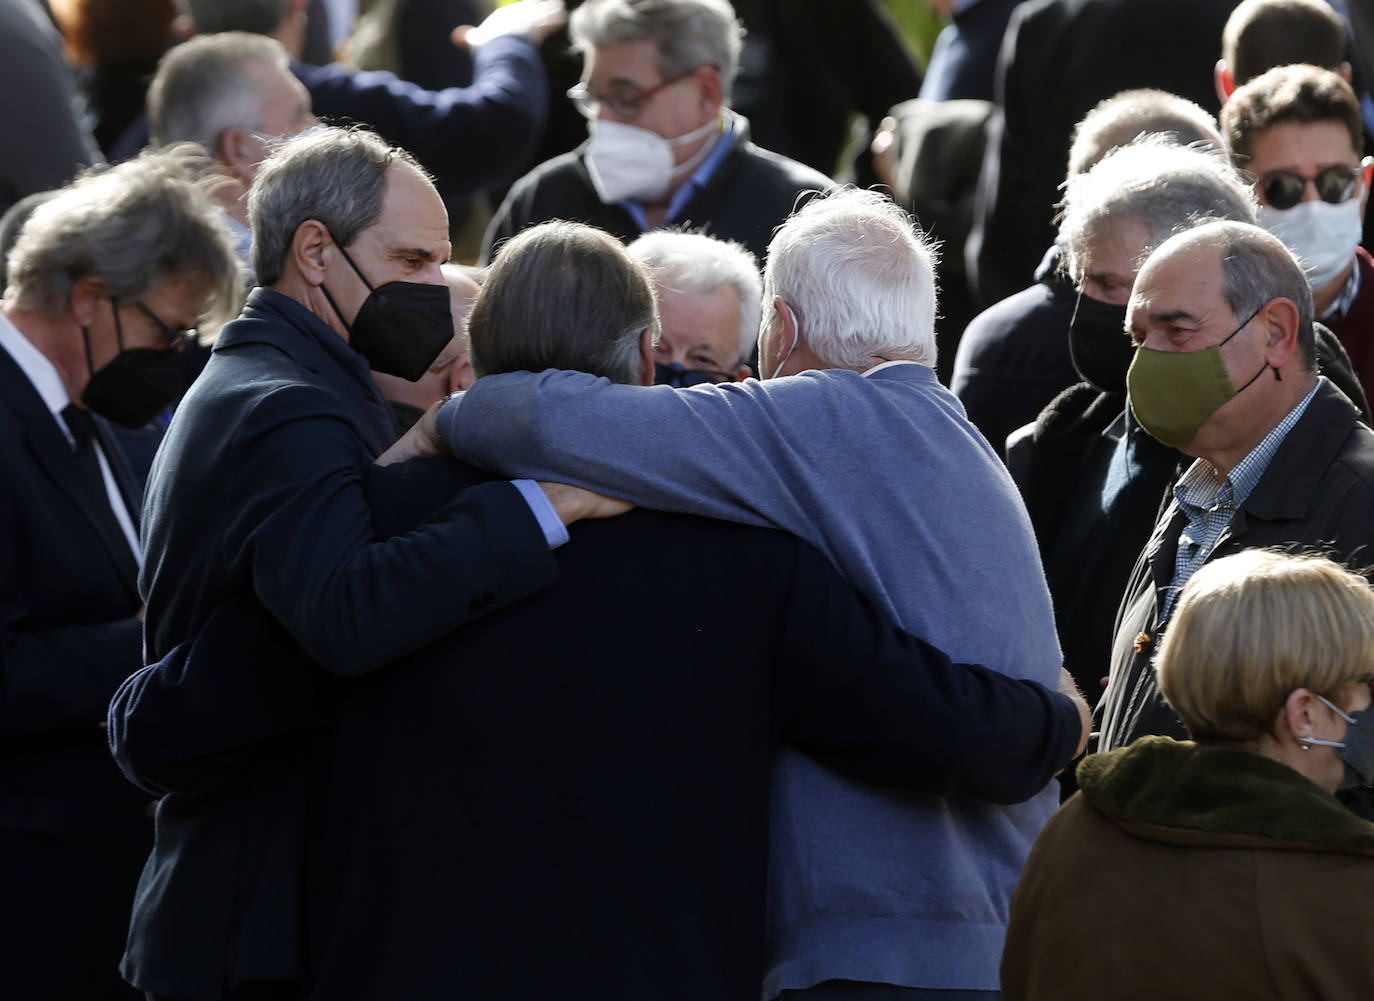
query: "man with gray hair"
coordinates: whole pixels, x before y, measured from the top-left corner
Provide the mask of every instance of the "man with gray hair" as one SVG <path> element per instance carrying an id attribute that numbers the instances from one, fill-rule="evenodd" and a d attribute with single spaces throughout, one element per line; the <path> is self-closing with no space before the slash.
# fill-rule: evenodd
<path id="1" fill-rule="evenodd" d="M 391 412 L 368 369 L 416 380 L 454 336 L 442 266 L 449 253 L 446 213 L 435 189 L 413 158 L 368 132 L 325 128 L 284 144 L 258 171 L 249 198 L 257 287 L 238 318 L 223 329 L 208 365 L 180 406 L 154 463 L 145 497 L 144 650 L 150 663 L 197 636 L 215 608 L 232 598 L 261 603 L 300 649 L 312 674 L 360 675 L 371 672 L 475 617 L 543 588 L 558 576 L 549 550 L 567 540 L 564 524 L 602 510 L 586 490 L 493 482 L 462 494 L 411 537 L 378 541 L 363 492 L 364 472 L 394 437 Z M 261 848 L 292 844 L 291 824 L 303 821 L 303 807 L 284 783 L 299 775 L 298 758 L 279 748 L 247 782 L 205 795 L 169 794 L 160 802 L 155 850 L 144 871 L 122 971 L 130 982 L 155 994 L 202 1001 L 297 983 L 304 977 L 299 872 L 270 858 L 237 871 L 221 857 L 223 839 L 258 839 L 263 823 L 287 834 Z M 209 912 L 216 922 L 191 920 Z"/>
<path id="2" fill-rule="evenodd" d="M 240 277 L 229 234 L 203 191 L 171 156 L 148 154 L 100 173 L 87 174 L 40 205 L 27 220 L 10 256 L 8 297 L 0 305 L 0 459 L 6 472 L 0 494 L 0 689 L 4 692 L 0 714 L 0 885 L 7 904 L 0 908 L 0 961 L 6 993 L 31 999 L 132 998 L 114 973 L 139 863 L 151 844 L 147 797 L 132 791 L 112 767 L 101 728 L 107 702 L 121 681 L 141 664 L 142 603 L 138 594 L 140 493 L 107 421 L 139 428 L 175 400 L 182 387 L 184 341 L 191 327 L 210 326 L 239 306 Z"/>
<path id="3" fill-rule="evenodd" d="M 641 233 L 669 225 L 698 229 L 740 243 L 761 260 L 772 231 L 790 213 L 802 194 L 831 187 L 830 179 L 810 168 L 751 144 L 748 121 L 728 108 L 738 66 L 742 31 L 729 0 L 585 0 L 570 17 L 572 44 L 584 59 L 582 81 L 567 94 L 588 120 L 589 142 L 534 168 L 514 185 L 488 228 L 482 256 L 489 260 L 500 242 L 531 224 L 557 218 L 586 222 L 627 241 Z"/>
<path id="4" fill-rule="evenodd" d="M 1316 547 L 1354 565 L 1366 565 L 1374 530 L 1374 436 L 1345 395 L 1317 374 L 1312 295 L 1302 268 L 1282 242 L 1256 225 L 1213 221 L 1170 238 L 1152 253 L 1137 275 L 1128 305 L 1130 334 L 1137 347 L 1127 378 L 1132 413 L 1149 434 L 1196 459 L 1174 486 L 1174 495 L 1134 567 L 1118 614 L 1109 681 L 1103 701 L 1102 748 L 1117 748 L 1147 734 L 1186 735 L 1181 723 L 1160 698 L 1151 663 L 1180 589 L 1202 564 L 1249 547 Z"/>
<path id="5" fill-rule="evenodd" d="M 848 189 L 809 202 L 779 229 L 768 250 L 760 362 L 765 379 L 679 390 L 612 386 L 575 373 L 513 374 L 480 379 L 467 394 L 431 412 L 391 455 L 448 450 L 486 469 L 559 469 L 565 476 L 613 489 L 637 504 L 783 528 L 818 546 L 855 586 L 904 628 L 929 638 L 956 659 L 972 658 L 1000 672 L 1053 685 L 1061 673 L 1050 602 L 1024 508 L 1003 465 L 934 374 L 936 296 L 933 252 L 902 210 L 876 192 Z M 852 784 L 795 751 L 783 751 L 776 764 L 770 865 L 769 958 L 762 996 L 927 997 L 953 988 L 994 997 L 1010 894 L 1027 852 L 1058 799 L 1051 787 L 1016 806 L 989 806 Z"/>
<path id="6" fill-rule="evenodd" d="M 250 255 L 247 196 L 252 180 L 274 142 L 293 136 L 314 124 L 310 95 L 290 71 L 289 56 L 279 42 L 265 36 L 242 32 L 229 32 L 198 37 L 172 48 L 162 59 L 147 94 L 150 139 L 157 146 L 180 142 L 196 142 L 212 156 L 222 181 L 213 188 L 212 196 L 223 209 L 237 240 L 240 255 L 246 262 Z"/>
<path id="7" fill-rule="evenodd" d="M 741 381 L 753 374 L 748 362 L 756 347 L 760 322 L 762 284 L 755 257 L 737 243 L 720 240 L 701 234 L 667 230 L 647 233 L 630 244 L 629 253 L 646 266 L 654 280 L 661 328 L 654 350 L 655 382 L 680 388 L 707 382 Z"/>

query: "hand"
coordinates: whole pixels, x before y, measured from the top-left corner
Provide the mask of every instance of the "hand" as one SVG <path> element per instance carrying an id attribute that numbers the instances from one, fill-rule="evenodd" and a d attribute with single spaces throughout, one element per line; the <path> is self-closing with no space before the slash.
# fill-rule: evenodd
<path id="1" fill-rule="evenodd" d="M 494 38 L 503 35 L 522 35 L 537 47 L 549 35 L 563 26 L 567 20 L 567 13 L 563 0 L 516 0 L 505 6 L 499 7 L 477 26 L 464 25 L 454 28 L 451 37 L 454 45 L 474 50 Z"/>
<path id="2" fill-rule="evenodd" d="M 897 199 L 897 186 L 895 174 L 896 121 L 891 115 L 883 118 L 874 135 L 870 146 L 875 174 L 879 182 L 886 186 Z"/>
<path id="3" fill-rule="evenodd" d="M 570 525 L 574 522 L 586 518 L 603 518 L 612 517 L 632 510 L 635 504 L 572 485 L 552 482 L 539 482 L 541 487 L 565 525 Z"/>
<path id="4" fill-rule="evenodd" d="M 1086 749 L 1092 731 L 1092 711 L 1081 694 L 1071 674 L 1065 669 L 1061 667 L 1061 672 L 1056 689 L 1059 693 L 1068 697 L 1073 701 L 1079 713 L 1081 725 L 1081 735 L 1073 759 L 1080 757 Z"/>
<path id="5" fill-rule="evenodd" d="M 444 447 L 438 436 L 436 425 L 436 415 L 443 402 L 442 400 L 425 411 L 420 420 L 388 449 L 376 459 L 376 465 L 383 466 L 416 458 L 450 454 Z"/>

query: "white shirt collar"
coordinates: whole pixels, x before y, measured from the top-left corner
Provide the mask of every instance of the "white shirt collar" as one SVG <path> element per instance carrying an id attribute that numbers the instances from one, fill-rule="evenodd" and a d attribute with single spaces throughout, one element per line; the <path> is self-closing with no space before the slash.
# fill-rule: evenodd
<path id="1" fill-rule="evenodd" d="M 49 410 L 54 414 L 65 429 L 65 425 L 60 419 L 61 411 L 72 402 L 57 369 L 9 319 L 0 309 L 0 347 L 4 348 L 19 366 L 36 390 Z"/>

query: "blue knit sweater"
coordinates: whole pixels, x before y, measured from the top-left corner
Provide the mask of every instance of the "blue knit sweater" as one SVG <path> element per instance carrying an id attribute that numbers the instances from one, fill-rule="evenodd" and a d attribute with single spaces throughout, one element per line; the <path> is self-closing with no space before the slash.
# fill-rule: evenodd
<path id="1" fill-rule="evenodd" d="M 798 534 L 826 553 L 843 574 L 901 626 L 943 648 L 950 656 L 1054 687 L 1061 661 L 1050 601 L 1028 517 L 1004 466 L 928 367 L 897 362 L 861 374 L 844 370 L 812 371 L 797 377 L 685 389 L 619 386 L 581 373 L 553 372 L 486 377 L 440 413 L 439 432 L 461 458 L 499 473 L 572 482 L 625 497 L 643 506 L 773 526 Z M 1014 807 L 951 801 L 856 785 L 793 750 L 780 754 L 773 793 L 769 921 L 771 956 L 763 997 L 837 978 L 928 988 L 996 990 L 1010 897 L 1031 845 L 1057 803 L 1053 787 Z"/>

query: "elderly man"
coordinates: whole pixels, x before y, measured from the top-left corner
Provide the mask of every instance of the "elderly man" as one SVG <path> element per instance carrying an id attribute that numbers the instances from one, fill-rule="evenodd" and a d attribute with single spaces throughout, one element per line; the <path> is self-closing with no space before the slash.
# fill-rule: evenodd
<path id="1" fill-rule="evenodd" d="M 214 158 L 221 181 L 212 190 L 212 196 L 222 208 L 237 239 L 240 256 L 249 262 L 251 244 L 247 199 L 250 185 L 271 144 L 294 135 L 315 124 L 309 93 L 290 71 L 289 55 L 277 40 L 242 31 L 198 37 L 171 49 L 162 59 L 147 94 L 150 137 L 156 146 L 185 141 L 199 144 Z"/>
<path id="2" fill-rule="evenodd" d="M 1295 65 L 1272 69 L 1237 89 L 1222 111 L 1222 123 L 1234 162 L 1254 177 L 1262 225 L 1283 240 L 1306 267 L 1313 296 L 1315 317 L 1334 331 L 1350 355 L 1367 395 L 1374 387 L 1374 260 L 1360 243 L 1374 159 L 1360 157 L 1363 139 L 1359 102 L 1349 84 L 1336 73 L 1310 66 Z"/>
<path id="3" fill-rule="evenodd" d="M 1151 662 L 1181 586 L 1205 562 L 1247 547 L 1307 545 L 1329 551 L 1335 558 L 1366 566 L 1374 527 L 1374 439 L 1347 398 L 1317 374 L 1311 292 L 1300 265 L 1277 238 L 1253 225 L 1226 222 L 1205 224 L 1164 242 L 1137 275 L 1128 308 L 1130 331 L 1137 348 L 1128 378 L 1132 412 L 1148 433 L 1196 459 L 1175 486 L 1174 497 L 1133 569 L 1117 620 L 1110 678 L 1103 703 L 1102 747 L 1117 748 L 1144 734 L 1185 735 L 1177 718 L 1159 698 Z"/>
<path id="4" fill-rule="evenodd" d="M 3 457 L 0 643 L 0 804 L 0 893 L 0 963 L 7 995 L 33 999 L 130 998 L 114 972 L 140 861 L 152 843 L 145 798 L 133 792 L 112 768 L 100 728 L 111 694 L 140 665 L 139 494 L 106 418 L 137 428 L 173 400 L 181 388 L 183 331 L 238 307 L 240 278 L 229 235 L 203 192 L 167 156 L 147 155 L 100 174 L 86 176 L 42 204 L 28 220 L 9 260 L 10 295 L 0 306 L 0 453 Z"/>
<path id="5" fill-rule="evenodd" d="M 959 341 L 949 386 L 962 402 L 971 420 L 1000 451 L 1010 433 L 1036 416 L 1055 395 L 1076 381 L 1066 332 L 1076 311 L 1078 291 L 1063 267 L 1063 228 L 1041 262 L 1034 284 L 993 305 L 972 320 Z M 1145 134 L 1167 135 L 1182 145 L 1197 143 L 1220 149 L 1223 143 L 1214 117 L 1195 103 L 1163 91 L 1139 88 L 1113 95 L 1095 106 L 1076 126 L 1068 160 L 1068 185 L 1099 162 L 1108 152 Z"/>
<path id="6" fill-rule="evenodd" d="M 567 539 L 561 523 L 591 512 L 585 490 L 550 488 L 554 504 L 533 484 L 489 483 L 464 493 L 410 538 L 377 541 L 361 486 L 364 472 L 395 435 L 390 411 L 368 368 L 414 380 L 423 374 L 454 335 L 441 267 L 449 251 L 445 210 L 433 186 L 411 157 L 367 132 L 322 129 L 284 145 L 259 171 L 249 199 L 259 282 L 239 319 L 224 328 L 206 370 L 180 405 L 153 468 L 145 500 L 145 655 L 154 661 L 199 633 L 216 607 L 235 596 L 260 602 L 301 648 L 329 673 L 366 674 L 476 616 L 547 586 L 557 575 L 549 549 Z M 280 777 L 294 760 L 285 754 L 265 762 L 258 780 L 211 797 L 165 796 L 159 809 L 157 847 L 145 870 L 124 966 L 125 976 L 147 991 L 200 1001 L 258 981 L 296 981 L 303 975 L 299 929 L 289 919 L 299 884 L 225 866 L 223 838 L 243 837 L 282 811 Z M 217 922 L 189 921 L 188 914 L 216 913 Z"/>
<path id="7" fill-rule="evenodd" d="M 904 212 L 875 192 L 849 190 L 809 202 L 778 231 L 769 248 L 759 362 L 767 379 L 672 391 L 606 385 L 579 374 L 509 375 L 480 379 L 464 397 L 428 414 L 394 454 L 433 449 L 436 421 L 446 448 L 487 467 L 559 467 L 571 478 L 602 480 L 639 504 L 784 528 L 819 547 L 855 586 L 903 627 L 929 638 L 959 660 L 974 659 L 1004 673 L 1051 683 L 1061 665 L 1050 602 L 1025 511 L 1003 466 L 934 375 L 934 258 Z M 775 774 L 769 957 L 763 996 L 818 989 L 822 996 L 867 996 L 949 989 L 995 994 L 1008 897 L 1031 843 L 1056 803 L 1052 788 L 1017 806 L 988 807 L 852 784 L 797 752 L 783 752 Z"/>
<path id="8" fill-rule="evenodd" d="M 738 67 L 742 31 L 728 0 L 587 0 L 572 13 L 570 27 L 573 46 L 584 58 L 583 80 L 568 95 L 588 118 L 589 141 L 576 150 L 541 164 L 514 185 L 488 230 L 482 257 L 489 260 L 498 243 L 531 224 L 557 217 L 591 223 L 625 240 L 666 225 L 705 229 L 717 237 L 739 242 L 761 259 L 773 229 L 791 212 L 801 194 L 830 187 L 830 179 L 808 167 L 752 145 L 747 121 L 727 108 Z"/>
<path id="9" fill-rule="evenodd" d="M 659 231 L 643 235 L 629 246 L 630 255 L 645 265 L 653 278 L 662 332 L 654 349 L 655 383 L 678 387 L 743 380 L 753 374 L 748 362 L 756 347 L 760 318 L 762 283 L 754 256 L 738 244 L 695 233 Z"/>

